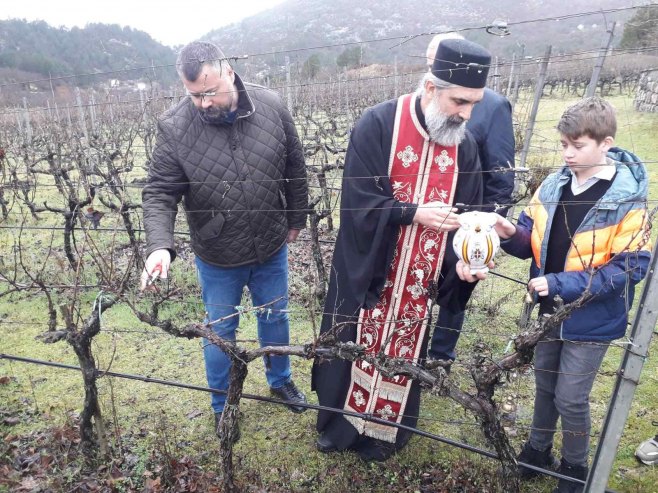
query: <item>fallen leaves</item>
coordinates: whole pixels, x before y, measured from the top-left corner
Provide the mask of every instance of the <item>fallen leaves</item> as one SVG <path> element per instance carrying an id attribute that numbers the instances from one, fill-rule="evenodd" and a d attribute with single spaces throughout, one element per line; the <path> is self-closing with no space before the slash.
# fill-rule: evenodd
<path id="1" fill-rule="evenodd" d="M 95 463 L 85 462 L 75 418 L 64 426 L 58 426 L 24 434 L 7 434 L 1 443 L 0 458 L 0 491 L 23 492 L 69 491 L 79 493 L 113 492 L 118 491 L 148 493 L 163 493 L 169 491 L 183 491 L 191 493 L 221 493 L 217 475 L 212 471 L 207 471 L 192 458 L 187 456 L 180 458 L 174 457 L 162 450 L 153 450 L 148 456 L 144 456 L 144 450 L 140 448 L 131 449 L 129 444 L 136 445 L 138 435 L 128 434 L 122 437 L 122 449 L 111 449 L 109 458 Z M 189 419 L 197 417 L 194 411 Z"/>
<path id="2" fill-rule="evenodd" d="M 197 409 L 187 414 L 186 417 L 191 420 L 203 415 L 204 413 L 201 411 Z"/>

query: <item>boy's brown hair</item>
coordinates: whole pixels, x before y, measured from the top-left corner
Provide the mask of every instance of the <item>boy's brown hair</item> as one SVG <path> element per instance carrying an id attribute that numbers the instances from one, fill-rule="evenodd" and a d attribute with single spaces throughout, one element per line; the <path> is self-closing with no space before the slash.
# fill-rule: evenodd
<path id="1" fill-rule="evenodd" d="M 557 130 L 565 136 L 571 139 L 576 139 L 585 135 L 595 140 L 599 143 L 609 136 L 614 138 L 616 134 L 617 125 L 614 107 L 600 97 L 588 97 L 568 107 L 563 114 L 557 125 Z"/>

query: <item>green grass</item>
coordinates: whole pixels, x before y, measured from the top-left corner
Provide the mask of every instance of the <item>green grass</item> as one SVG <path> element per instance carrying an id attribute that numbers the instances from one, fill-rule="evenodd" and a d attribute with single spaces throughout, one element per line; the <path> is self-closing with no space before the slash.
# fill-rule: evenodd
<path id="1" fill-rule="evenodd" d="M 238 481 L 271 490 L 324 492 L 361 491 L 421 491 L 422 474 L 436 467 L 486 478 L 495 478 L 497 463 L 450 446 L 417 437 L 399 454 L 384 465 L 363 463 L 350 453 L 324 455 L 315 451 L 315 414 L 312 410 L 298 416 L 272 404 L 243 400 L 242 437 L 235 449 L 235 461 Z M 191 456 L 206 469 L 218 472 L 218 445 L 213 435 L 209 396 L 201 392 L 104 377 L 98 382 L 105 417 L 121 426 L 111 434 L 131 441 L 133 453 L 138 453 L 141 470 L 145 469 L 154 450 L 162 450 L 164 440 L 175 457 Z M 201 341 L 177 339 L 138 322 L 126 306 L 117 306 L 103 315 L 101 334 L 95 338 L 94 353 L 99 368 L 205 386 Z M 14 426 L 0 424 L 3 434 L 17 436 L 66 423 L 82 409 L 83 383 L 78 372 L 0 360 L 0 376 L 12 376 L 11 382 L 0 385 L 0 408 L 18 413 L 22 420 Z M 492 276 L 477 287 L 458 348 L 460 357 L 467 360 L 473 346 L 481 341 L 491 347 L 493 357 L 500 357 L 514 334 L 524 292 L 520 285 Z M 610 480 L 610 487 L 622 492 L 658 492 L 658 469 L 640 465 L 633 456 L 636 445 L 656 432 L 650 421 L 657 420 L 658 372 L 651 357 L 645 365 Z M 1 353 L 78 365 L 73 351 L 63 342 L 47 345 L 34 338 L 46 330 L 45 299 L 17 295 L 0 298 Z M 425 395 L 421 411 L 420 429 L 480 447 L 488 446 L 472 415 L 449 399 Z M 617 143 L 650 162 L 658 159 L 658 115 L 635 114 L 629 96 L 616 96 L 609 99 L 618 110 L 619 128 Z M 554 125 L 568 101 L 555 97 L 542 100 L 530 164 L 560 165 Z M 496 392 L 500 402 L 511 396 L 518 403 L 517 418 L 509 433 L 517 449 L 525 441 L 531 418 L 534 387 L 532 372 L 517 374 Z M 186 304 L 166 307 L 164 314 L 185 322 L 200 321 L 204 315 L 195 291 L 189 292 L 196 280 L 189 258 L 174 263 L 172 286 L 187 289 Z M 601 429 L 622 352 L 619 348 L 610 349 L 592 394 L 593 431 Z M 301 303 L 307 298 L 302 272 L 291 280 L 297 302 L 291 306 L 291 341 L 301 343 L 312 340 L 310 316 Z M 244 393 L 268 394 L 261 361 L 251 363 Z M 517 279 L 526 280 L 528 263 L 500 254 L 497 260 L 500 272 Z M 313 403 L 318 401 L 310 391 L 310 361 L 292 359 L 294 379 Z M 50 238 L 31 232 L 24 237 L 23 245 L 36 262 L 43 259 L 39 249 Z M 256 339 L 255 316 L 243 316 L 238 337 L 245 340 Z M 523 492 L 550 492 L 555 482 L 547 479 L 523 485 Z M 471 379 L 464 369 L 456 365 L 452 376 L 465 391 L 471 388 Z M 658 198 L 658 167 L 652 163 L 647 166 L 651 177 L 650 199 Z M 89 312 L 97 292 L 91 291 L 82 298 L 82 314 Z M 1 232 L 0 247 L 6 252 L 13 246 L 9 234 Z M 111 240 L 94 236 L 104 249 L 111 247 Z M 68 301 L 65 291 L 56 295 L 59 303 Z M 54 277 L 59 269 L 51 265 L 48 271 Z M 134 478 L 138 486 L 144 478 Z M 652 353 L 658 349 L 654 340 Z"/>

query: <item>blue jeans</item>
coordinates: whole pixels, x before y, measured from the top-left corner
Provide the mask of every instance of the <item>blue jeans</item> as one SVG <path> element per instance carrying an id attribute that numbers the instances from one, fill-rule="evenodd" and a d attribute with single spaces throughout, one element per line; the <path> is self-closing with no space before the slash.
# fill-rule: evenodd
<path id="1" fill-rule="evenodd" d="M 287 312 L 288 300 L 288 249 L 285 245 L 263 264 L 255 263 L 237 267 L 219 267 L 206 263 L 197 257 L 196 262 L 203 300 L 207 314 L 207 321 L 211 322 L 235 313 L 241 302 L 244 287 L 248 286 L 254 307 L 265 305 L 278 298 L 280 299 L 257 313 L 258 336 L 261 346 L 285 345 L 289 344 L 289 321 Z M 204 339 L 204 355 L 208 385 L 213 389 L 227 390 L 231 363 L 229 357 L 216 346 Z M 289 382 L 291 374 L 289 356 L 270 356 L 265 358 L 266 376 L 268 385 L 273 388 L 278 388 Z M 239 316 L 235 316 L 212 325 L 214 332 L 221 337 L 228 340 L 234 340 L 239 321 Z M 222 413 L 227 396 L 213 393 L 211 397 L 211 404 L 215 413 Z"/>
<path id="2" fill-rule="evenodd" d="M 455 347 L 459 338 L 464 321 L 465 311 L 455 312 L 440 306 L 437 321 L 432 336 L 428 353 L 428 357 L 433 359 L 452 360 L 456 359 Z"/>

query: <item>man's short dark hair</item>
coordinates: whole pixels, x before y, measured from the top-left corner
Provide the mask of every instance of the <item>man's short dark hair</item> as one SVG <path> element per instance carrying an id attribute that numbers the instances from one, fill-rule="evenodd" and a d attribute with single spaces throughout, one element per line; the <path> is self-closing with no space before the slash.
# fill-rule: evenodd
<path id="1" fill-rule="evenodd" d="M 595 140 L 599 143 L 609 136 L 614 138 L 616 134 L 617 126 L 615 111 L 613 107 L 606 101 L 599 97 L 588 97 L 568 107 L 563 114 L 557 125 L 557 130 L 562 134 L 571 139 L 576 139 L 585 135 Z"/>
<path id="2" fill-rule="evenodd" d="M 214 44 L 207 42 L 194 41 L 183 47 L 177 58 L 176 65 L 176 69 L 179 76 L 190 82 L 195 82 L 199 76 L 202 70 L 204 65 L 209 65 L 221 72 L 225 68 L 230 66 L 227 61 L 222 51 Z"/>

